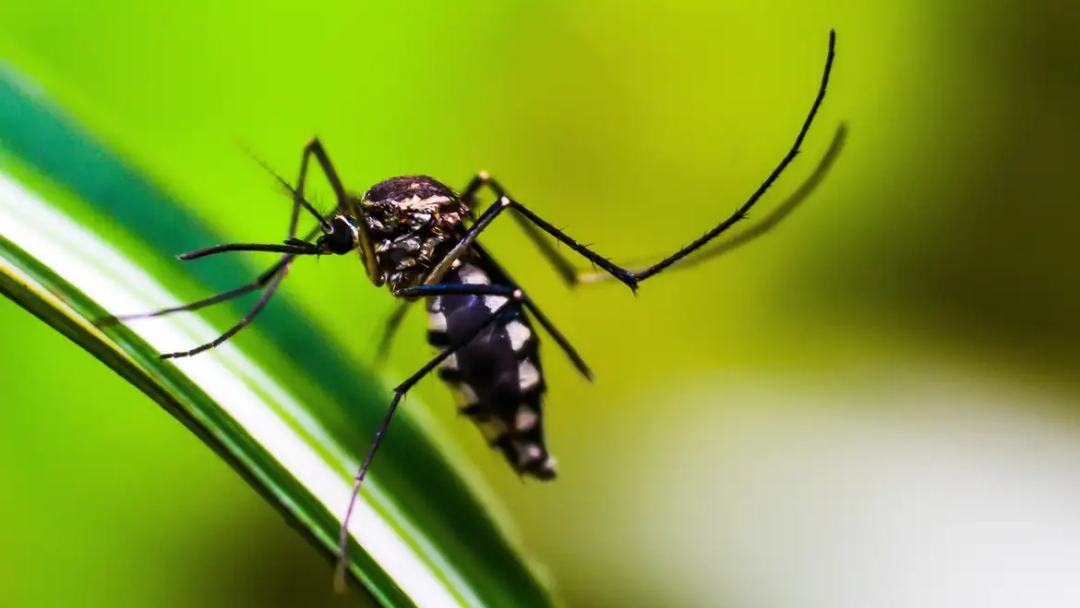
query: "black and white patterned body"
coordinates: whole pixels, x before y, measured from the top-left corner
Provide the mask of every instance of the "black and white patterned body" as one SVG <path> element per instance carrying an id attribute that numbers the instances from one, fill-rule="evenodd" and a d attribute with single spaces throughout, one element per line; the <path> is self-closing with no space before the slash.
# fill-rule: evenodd
<path id="1" fill-rule="evenodd" d="M 543 431 L 542 399 L 546 388 L 539 353 L 539 343 L 528 317 L 518 308 L 514 308 L 491 325 L 470 342 L 444 361 L 438 374 L 460 398 L 460 411 L 476 424 L 491 446 L 498 448 L 517 472 L 543 480 L 551 480 L 556 476 L 555 461 L 547 451 Z M 504 296 L 484 295 L 444 295 L 428 299 L 429 342 L 439 350 L 464 338 L 507 300 Z M 457 262 L 442 281 L 447 284 L 498 284 L 503 274 L 494 264 L 479 256 L 470 256 L 469 260 Z"/>
<path id="2" fill-rule="evenodd" d="M 549 456 L 543 438 L 541 403 L 545 387 L 538 352 L 538 341 L 529 320 L 521 306 L 511 306 L 479 334 L 441 362 L 440 375 L 458 395 L 461 409 L 480 429 L 493 447 L 499 448 L 516 471 L 541 479 L 551 479 L 555 477 L 554 460 Z M 373 257 L 371 268 L 376 284 L 385 284 L 394 292 L 424 284 L 435 267 L 464 235 L 463 219 L 469 214 L 468 206 L 448 187 L 429 176 L 415 175 L 386 179 L 350 201 L 356 216 L 363 218 Z M 508 300 L 502 295 L 439 295 L 425 297 L 429 318 L 429 342 L 441 351 L 466 340 Z M 467 252 L 453 263 L 437 284 L 448 285 L 492 285 L 516 288 L 495 262 L 477 248 Z M 410 301 L 418 296 L 401 295 Z"/>

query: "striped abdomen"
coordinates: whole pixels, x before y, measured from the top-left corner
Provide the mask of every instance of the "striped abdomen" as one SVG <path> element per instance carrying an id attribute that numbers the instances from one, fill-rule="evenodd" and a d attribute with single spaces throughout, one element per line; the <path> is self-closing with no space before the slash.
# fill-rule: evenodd
<path id="1" fill-rule="evenodd" d="M 555 460 L 548 454 L 543 435 L 542 399 L 545 387 L 538 349 L 539 345 L 531 324 L 523 312 L 519 310 L 489 326 L 468 344 L 446 359 L 438 374 L 461 398 L 460 410 L 476 424 L 492 446 L 500 449 L 515 471 L 545 480 L 555 478 Z M 429 320 L 429 343 L 442 350 L 464 338 L 507 300 L 500 296 L 448 295 L 430 298 L 427 305 Z M 464 263 L 447 273 L 443 283 L 491 284 L 491 274 L 477 263 Z"/>

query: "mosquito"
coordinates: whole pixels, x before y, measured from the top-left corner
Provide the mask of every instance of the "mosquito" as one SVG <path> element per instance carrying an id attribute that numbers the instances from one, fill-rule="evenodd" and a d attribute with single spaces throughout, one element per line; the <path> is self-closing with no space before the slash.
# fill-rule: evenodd
<path id="1" fill-rule="evenodd" d="M 187 351 L 162 354 L 163 359 L 189 357 L 219 346 L 253 321 L 275 293 L 297 257 L 358 254 L 368 278 L 377 288 L 385 285 L 401 303 L 388 321 L 379 349 L 384 352 L 410 304 L 424 299 L 428 315 L 428 341 L 438 354 L 398 385 L 355 477 L 351 498 L 340 529 L 336 578 L 339 589 L 344 585 L 349 521 L 362 484 L 398 406 L 410 389 L 434 370 L 458 394 L 460 412 L 473 421 L 492 447 L 500 451 L 517 474 L 545 481 L 556 478 L 556 461 L 548 451 L 543 431 L 542 400 L 546 387 L 534 322 L 550 335 L 581 375 L 591 381 L 592 373 L 584 360 L 527 293 L 478 242 L 478 236 L 500 216 L 509 214 L 569 286 L 598 281 L 603 277 L 619 281 L 636 293 L 640 283 L 684 261 L 688 265 L 742 244 L 771 228 L 771 223 L 711 252 L 699 250 L 742 220 L 796 156 L 825 96 L 835 54 L 835 32 L 831 30 L 824 74 L 810 110 L 792 146 L 773 171 L 741 207 L 702 236 L 663 260 L 637 270 L 622 268 L 564 233 L 514 198 L 489 174 L 480 171 L 459 194 L 433 177 L 418 175 L 389 178 L 357 195 L 346 190 L 320 139 L 314 138 L 305 146 L 295 187 L 274 174 L 294 199 L 287 238 L 281 244 L 235 243 L 212 246 L 182 254 L 178 259 L 191 260 L 231 251 L 280 252 L 280 258 L 251 283 L 189 304 L 148 313 L 105 318 L 99 325 L 195 310 L 261 290 L 261 297 L 238 323 L 210 342 Z M 317 162 L 335 194 L 336 210 L 323 216 L 304 196 L 311 159 Z M 548 238 L 577 253 L 603 272 L 581 274 Z M 315 219 L 319 225 L 300 239 L 297 235 L 301 209 Z M 475 211 L 477 194 L 487 187 L 497 198 L 478 215 Z M 830 163 L 843 140 L 842 126 L 827 157 Z M 772 215 L 773 225 L 787 213 Z"/>

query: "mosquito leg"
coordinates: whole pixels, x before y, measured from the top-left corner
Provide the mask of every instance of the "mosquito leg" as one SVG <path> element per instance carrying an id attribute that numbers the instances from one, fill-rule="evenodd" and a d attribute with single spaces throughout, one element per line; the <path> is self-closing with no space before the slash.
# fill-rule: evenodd
<path id="1" fill-rule="evenodd" d="M 169 353 L 160 355 L 160 359 L 166 359 L 190 357 L 215 347 L 229 339 L 253 321 L 266 305 L 277 289 L 288 270 L 288 262 L 284 267 L 273 277 L 256 303 L 248 313 L 236 324 L 217 338 L 207 343 L 188 351 Z"/>
<path id="2" fill-rule="evenodd" d="M 291 263 L 293 255 L 285 254 L 275 264 L 265 271 L 253 282 L 186 305 L 145 313 L 105 317 L 94 322 L 95 326 L 101 327 L 138 319 L 156 317 L 178 312 L 193 311 L 218 303 L 230 300 L 265 287 L 273 277 Z M 295 239 L 300 207 L 300 203 L 294 201 L 291 213 L 287 243 L 292 243 L 292 247 L 297 247 L 299 241 Z M 212 247 L 181 254 L 180 259 L 189 260 L 211 254 Z M 307 241 L 320 231 L 316 229 L 310 232 L 302 241 Z M 280 177 L 270 171 L 280 181 Z"/>
<path id="3" fill-rule="evenodd" d="M 394 293 L 396 297 L 410 298 L 417 297 L 427 297 L 439 295 L 496 295 L 513 296 L 524 301 L 524 294 L 513 295 L 521 289 L 511 286 L 493 285 L 462 283 L 444 283 L 435 285 L 422 285 L 405 288 Z"/>
<path id="4" fill-rule="evenodd" d="M 429 273 L 424 283 L 429 285 L 438 284 L 451 266 L 473 246 L 477 237 L 504 210 L 512 207 L 532 222 L 620 280 L 636 291 L 637 281 L 633 275 L 575 241 L 534 214 L 518 203 L 504 195 L 491 205 L 486 210 L 466 232 L 462 238 Z"/>
<path id="5" fill-rule="evenodd" d="M 309 154 L 305 148 L 298 188 L 294 188 L 249 149 L 248 154 L 257 162 L 291 194 L 293 200 L 287 237 L 284 245 L 272 244 L 229 244 L 213 246 L 184 253 L 178 256 L 180 260 L 188 261 L 228 251 L 250 251 L 277 252 L 289 254 L 297 254 L 316 253 L 314 246 L 306 243 L 320 231 L 327 232 L 331 227 L 326 220 L 303 196 L 302 190 Z M 300 208 L 305 209 L 318 220 L 321 229 L 313 230 L 303 239 L 296 239 Z"/>
<path id="6" fill-rule="evenodd" d="M 307 241 L 290 237 L 286 246 L 262 245 L 227 245 L 217 246 L 184 254 L 180 259 L 193 259 L 227 250 L 270 251 L 282 251 L 286 252 L 278 261 L 251 283 L 184 306 L 175 307 L 154 312 L 115 318 L 103 319 L 104 324 L 144 317 L 154 317 L 175 312 L 196 310 L 210 305 L 229 300 L 244 294 L 263 289 L 263 293 L 249 312 L 235 325 L 213 341 L 186 352 L 177 352 L 160 355 L 162 359 L 186 357 L 201 353 L 222 343 L 237 333 L 252 321 L 265 306 L 276 291 L 280 283 L 297 255 L 310 255 L 319 253 L 318 249 Z M 307 236 L 312 237 L 317 230 Z M 291 226 L 290 233 L 296 228 Z"/>
<path id="7" fill-rule="evenodd" d="M 146 317 L 154 317 L 181 311 L 192 311 L 237 297 L 261 289 L 265 289 L 258 301 L 238 323 L 214 340 L 189 351 L 169 353 L 161 355 L 161 359 L 178 358 L 192 356 L 217 346 L 229 339 L 253 321 L 274 294 L 287 272 L 296 255 L 317 254 L 317 249 L 308 241 L 322 229 L 318 228 L 311 231 L 302 239 L 295 238 L 301 203 L 294 198 L 286 246 L 263 246 L 259 245 L 247 246 L 228 245 L 212 247 L 183 254 L 179 257 L 184 260 L 194 259 L 226 250 L 238 250 L 242 247 L 254 251 L 283 251 L 287 252 L 275 264 L 261 274 L 254 282 L 190 304 L 139 315 L 132 315 L 116 318 L 116 320 L 127 320 Z"/>
<path id="8" fill-rule="evenodd" d="M 239 322 L 213 341 L 186 352 L 175 352 L 161 355 L 162 359 L 187 357 L 195 355 L 215 347 L 226 341 L 252 322 L 270 300 L 287 273 L 296 255 L 318 254 L 317 247 L 307 242 L 322 229 L 315 228 L 303 239 L 295 239 L 300 203 L 294 200 L 290 221 L 289 236 L 284 247 L 291 249 L 280 258 L 278 262 L 262 274 L 252 283 L 191 304 L 142 315 L 133 315 L 125 318 L 151 317 L 181 311 L 190 311 L 231 299 L 261 288 L 265 290 L 257 302 Z M 229 245 L 224 245 L 182 254 L 181 259 L 188 260 L 219 252 Z M 255 245 L 248 249 L 252 251 L 283 250 L 276 246 L 272 249 L 262 249 L 260 245 Z M 239 248 L 234 245 L 234 251 Z"/>
<path id="9" fill-rule="evenodd" d="M 571 288 L 575 287 L 581 282 L 580 273 L 566 257 L 554 247 L 532 223 L 525 221 L 519 216 L 515 215 L 515 220 L 525 233 L 527 237 L 539 250 L 545 259 L 549 262 L 566 285 Z M 471 208 L 474 198 L 481 188 L 486 186 L 499 198 L 509 196 L 507 190 L 497 181 L 486 172 L 481 171 L 469 182 L 461 197 L 462 201 Z"/>
<path id="10" fill-rule="evenodd" d="M 524 305 L 537 321 L 557 343 L 582 375 L 591 381 L 593 377 L 591 371 L 588 366 L 567 339 L 542 312 L 528 295 L 524 293 Z M 393 339 L 411 303 L 407 301 L 401 301 L 387 320 L 377 351 L 376 362 L 386 360 Z M 499 282 L 508 285 L 512 289 L 521 289 L 519 284 L 515 281 L 501 268 L 494 261 L 490 256 L 479 244 L 474 242 L 473 247 L 495 267 L 502 276 Z M 403 290 L 400 295 L 430 295 L 407 290 Z"/>
<path id="11" fill-rule="evenodd" d="M 223 302 L 260 289 L 266 286 L 273 277 L 292 261 L 292 256 L 284 256 L 280 260 L 263 273 L 253 282 L 189 304 L 160 310 L 152 312 L 108 317 L 95 321 L 95 325 L 100 327 L 133 320 L 156 317 L 178 312 L 191 312 L 218 303 Z"/>
<path id="12" fill-rule="evenodd" d="M 299 204 L 303 204 L 310 209 L 309 205 L 304 198 L 304 190 L 310 159 L 313 155 L 322 169 L 335 194 L 338 212 L 347 215 L 354 215 L 361 212 L 350 208 L 349 197 L 337 172 L 320 140 L 316 137 L 311 139 L 305 146 L 302 156 L 300 172 L 294 194 Z M 378 274 L 373 244 L 367 230 L 360 230 L 358 235 L 359 239 L 359 245 L 367 273 L 373 280 Z M 322 219 L 324 232 L 330 233 L 330 226 Z"/>
<path id="13" fill-rule="evenodd" d="M 424 283 L 428 285 L 438 284 L 453 265 L 473 247 L 478 236 L 485 229 L 507 208 L 512 208 L 538 227 L 547 232 L 623 282 L 636 292 L 637 280 L 632 274 L 607 260 L 574 240 L 531 212 L 519 203 L 503 195 L 497 201 L 490 205 L 455 245 L 426 276 Z"/>
<path id="14" fill-rule="evenodd" d="M 749 243 L 771 231 L 801 205 L 823 181 L 838 157 L 846 141 L 848 129 L 846 124 L 840 124 L 828 149 L 811 175 L 781 204 L 750 228 L 732 238 L 684 259 L 671 268 L 680 270 L 695 267 L 732 251 Z M 612 279 L 611 275 L 593 272 L 577 274 L 574 278 L 580 283 L 591 283 L 606 282 Z M 648 266 L 643 262 L 631 272 L 637 274 L 645 270 Z"/>
<path id="15" fill-rule="evenodd" d="M 777 179 L 796 156 L 825 96 L 835 54 L 835 31 L 830 31 L 828 54 L 824 71 L 817 95 L 792 147 L 765 181 L 737 211 L 704 235 L 665 259 L 638 272 L 633 272 L 615 265 L 579 243 L 508 196 L 505 190 L 485 173 L 478 174 L 467 187 L 463 195 L 463 200 L 470 201 L 482 185 L 489 184 L 500 198 L 474 225 L 467 235 L 473 237 L 490 223 L 502 208 L 513 207 L 519 216 L 518 221 L 525 229 L 526 233 L 556 269 L 565 282 L 572 286 L 582 281 L 576 270 L 539 232 L 545 232 L 628 286 L 636 292 L 638 283 L 661 272 L 702 247 L 729 229 L 739 221 L 745 218 L 751 208 Z M 491 213 L 492 217 L 484 225 L 483 220 Z"/>
<path id="16" fill-rule="evenodd" d="M 428 297 L 442 295 L 504 295 L 518 298 L 526 309 L 531 312 L 538 322 L 556 341 L 581 374 L 591 381 L 593 378 L 591 370 L 565 337 L 556 329 L 550 321 L 538 308 L 528 295 L 516 284 L 507 286 L 499 285 L 453 284 L 440 284 L 436 285 L 423 285 L 403 289 L 396 294 L 402 297 Z"/>
<path id="17" fill-rule="evenodd" d="M 626 285 L 636 293 L 639 280 L 633 273 L 616 265 L 580 243 L 538 216 L 521 204 L 504 196 L 501 200 L 505 206 L 511 207 L 525 220 L 532 223 L 536 227 L 552 236 L 578 253 L 595 265 L 601 268 Z"/>
<path id="18" fill-rule="evenodd" d="M 343 519 L 340 531 L 338 554 L 338 563 L 336 575 L 336 585 L 339 590 L 344 589 L 347 562 L 348 524 L 362 483 L 376 451 L 400 402 L 411 388 L 445 360 L 466 345 L 503 315 L 521 305 L 520 290 L 511 289 L 506 301 L 483 322 L 479 324 L 463 338 L 442 351 L 419 370 L 396 387 L 389 407 L 376 432 L 372 443 L 357 473 L 347 511 Z"/>
<path id="19" fill-rule="evenodd" d="M 322 167 L 337 195 L 339 208 L 346 208 L 346 196 L 343 186 L 319 141 L 315 138 L 304 148 L 297 188 L 293 188 L 267 166 L 262 164 L 273 176 L 293 194 L 293 206 L 290 218 L 289 234 L 284 244 L 262 244 L 240 243 L 217 245 L 185 253 L 179 256 L 181 260 L 192 260 L 229 251 L 246 251 L 275 252 L 284 254 L 277 264 L 260 276 L 255 282 L 199 301 L 191 305 L 173 308 L 141 316 L 157 316 L 183 310 L 193 310 L 231 299 L 262 288 L 264 292 L 251 310 L 236 324 L 216 339 L 189 351 L 162 354 L 161 359 L 177 358 L 192 356 L 213 348 L 229 339 L 253 321 L 275 293 L 296 255 L 319 255 L 320 249 L 307 241 L 320 230 L 325 233 L 331 230 L 330 225 L 322 215 L 302 196 L 310 157 L 314 155 Z M 304 240 L 295 238 L 300 208 L 304 208 L 320 222 L 319 230 L 312 231 Z M 103 324 L 117 322 L 112 319 L 102 319 Z M 370 247 L 362 237 L 363 246 Z M 374 260 L 373 256 L 368 256 L 367 260 Z"/>
<path id="20" fill-rule="evenodd" d="M 532 300 L 525 294 L 524 303 L 525 307 L 534 317 L 537 321 L 556 342 L 573 364 L 578 372 L 591 382 L 593 379 L 593 375 L 589 367 L 566 338 L 540 310 Z"/>
<path id="21" fill-rule="evenodd" d="M 797 155 L 804 139 L 824 99 L 834 59 L 836 36 L 835 31 L 830 31 L 828 54 L 818 93 L 792 147 L 761 185 L 737 211 L 704 235 L 665 259 L 634 275 L 639 282 L 661 272 L 714 239 L 744 218 L 750 209 L 776 180 Z"/>
<path id="22" fill-rule="evenodd" d="M 325 233 L 331 231 L 330 223 L 302 196 L 307 173 L 309 158 L 314 154 L 321 165 L 337 195 L 339 208 L 346 207 L 346 197 L 343 186 L 320 143 L 317 139 L 313 139 L 304 149 L 298 181 L 298 186 L 294 189 L 257 157 L 252 156 L 287 189 L 292 193 L 293 202 L 287 239 L 284 244 L 233 243 L 213 246 L 181 254 L 179 258 L 186 261 L 230 251 L 251 251 L 284 253 L 279 261 L 250 284 L 229 290 L 191 304 L 157 311 L 150 313 L 105 318 L 97 321 L 97 325 L 107 325 L 126 320 L 159 316 L 175 312 L 195 310 L 231 299 L 264 288 L 263 294 L 249 312 L 234 326 L 214 340 L 189 351 L 163 354 L 161 358 L 165 359 L 191 356 L 203 352 L 224 342 L 248 325 L 262 310 L 276 291 L 294 258 L 299 255 L 319 255 L 320 249 L 308 241 L 321 230 Z M 319 229 L 311 231 L 303 240 L 296 237 L 300 208 L 305 209 L 319 221 Z"/>
<path id="23" fill-rule="evenodd" d="M 565 336 L 561 333 L 523 290 L 526 298 L 525 305 L 539 323 L 559 345 L 578 370 L 587 380 L 592 381 L 593 377 L 590 369 Z M 474 248 L 484 261 L 490 266 L 489 271 L 494 271 L 498 277 L 498 282 L 521 289 L 520 284 L 509 275 L 479 243 L 474 243 Z"/>

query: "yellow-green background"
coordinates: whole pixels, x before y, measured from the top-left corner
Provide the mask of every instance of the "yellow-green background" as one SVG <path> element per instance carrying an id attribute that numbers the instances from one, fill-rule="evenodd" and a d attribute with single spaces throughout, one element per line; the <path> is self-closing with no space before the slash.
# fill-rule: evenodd
<path id="1" fill-rule="evenodd" d="M 676 509 L 658 496 L 681 486 L 682 496 L 735 494 L 756 484 L 754 450 L 732 448 L 748 466 L 731 466 L 721 445 L 739 445 L 741 419 L 763 434 L 821 416 L 858 419 L 895 401 L 897 388 L 955 382 L 989 391 L 1007 411 L 1038 412 L 1044 425 L 1073 430 L 1080 389 L 1075 377 L 1080 354 L 1080 199 L 1074 178 L 1080 159 L 1080 12 L 1075 5 L 1014 2 L 399 2 L 199 2 L 6 2 L 0 5 L 0 53 L 38 79 L 87 126 L 187 203 L 217 230 L 239 240 L 279 240 L 286 206 L 241 144 L 291 178 L 306 138 L 318 133 L 354 190 L 394 174 L 426 172 L 459 187 L 478 169 L 488 169 L 539 214 L 619 261 L 667 252 L 697 236 L 746 199 L 789 147 L 820 80 L 829 27 L 840 36 L 833 86 L 801 155 L 754 216 L 760 217 L 806 177 L 842 120 L 852 128 L 848 145 L 826 182 L 784 225 L 757 244 L 698 269 L 648 281 L 636 299 L 616 284 L 567 292 L 512 226 L 495 227 L 485 241 L 592 363 L 598 380 L 583 383 L 549 344 L 549 434 L 563 474 L 555 485 L 521 484 L 453 413 L 450 398 L 434 380 L 419 389 L 503 497 L 570 605 L 732 605 L 775 595 L 746 596 L 747 589 L 793 584 L 781 574 L 727 584 L 721 562 L 703 569 L 704 589 L 685 579 L 702 566 L 688 544 L 727 542 L 709 528 L 736 526 L 729 513 Z M 223 463 L 142 394 L 6 300 L 0 303 L 0 469 L 3 483 L 0 606 L 331 606 L 328 565 Z M 366 358 L 389 303 L 352 261 L 327 259 L 296 268 L 285 287 L 326 326 L 348 334 L 355 353 Z M 389 369 L 404 376 L 428 356 L 417 314 L 401 333 Z M 909 415 L 934 425 L 936 409 L 912 397 Z M 647 551 L 669 528 L 681 545 Z M 672 429 L 716 428 L 702 438 Z M 987 400 L 971 398 L 971 420 Z"/>

